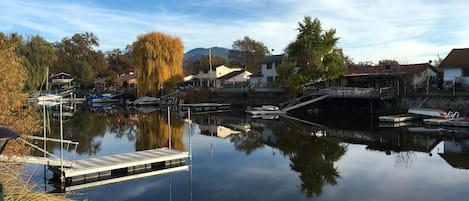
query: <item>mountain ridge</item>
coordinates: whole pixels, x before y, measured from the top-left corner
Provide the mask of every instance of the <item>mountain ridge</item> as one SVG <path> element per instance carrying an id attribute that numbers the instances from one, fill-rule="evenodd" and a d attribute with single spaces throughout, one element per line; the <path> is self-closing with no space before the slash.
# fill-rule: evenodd
<path id="1" fill-rule="evenodd" d="M 192 49 L 183 54 L 185 55 L 184 56 L 183 61 L 185 62 L 190 59 L 190 60 L 195 61 L 200 59 L 201 58 L 209 55 L 209 50 L 211 51 L 211 55 L 214 56 L 218 56 L 226 58 L 228 61 L 228 57 L 230 49 L 226 48 L 220 47 L 215 46 L 215 47 L 206 48 L 200 47 Z"/>

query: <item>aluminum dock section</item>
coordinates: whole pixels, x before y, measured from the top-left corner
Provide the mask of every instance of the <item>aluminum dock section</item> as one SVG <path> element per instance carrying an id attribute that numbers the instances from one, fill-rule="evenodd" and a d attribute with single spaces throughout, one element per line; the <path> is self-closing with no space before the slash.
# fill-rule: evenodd
<path id="1" fill-rule="evenodd" d="M 144 169 L 148 166 L 173 167 L 177 164 L 185 164 L 185 159 L 189 157 L 189 153 L 171 149 L 163 148 L 154 149 L 121 154 L 100 157 L 94 158 L 82 159 L 74 161 L 71 167 L 64 167 L 62 171 L 59 165 L 51 168 L 55 173 L 63 174 L 62 175 L 65 179 L 80 180 L 84 178 L 96 177 L 100 175 L 112 175 L 116 172 L 122 173 L 123 172 L 131 173 L 140 169 Z"/>

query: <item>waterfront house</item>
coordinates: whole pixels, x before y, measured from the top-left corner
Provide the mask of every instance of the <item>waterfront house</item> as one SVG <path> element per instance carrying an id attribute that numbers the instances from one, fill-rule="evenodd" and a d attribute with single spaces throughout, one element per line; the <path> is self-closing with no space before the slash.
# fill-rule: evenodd
<path id="1" fill-rule="evenodd" d="M 261 72 L 251 75 L 250 82 L 251 87 L 255 88 L 259 88 L 270 87 L 273 83 L 274 82 L 276 77 L 277 77 L 277 69 L 279 66 L 284 60 L 284 54 L 279 54 L 281 55 L 272 55 L 267 57 L 260 62 L 261 68 Z"/>
<path id="2" fill-rule="evenodd" d="M 116 83 L 118 87 L 129 88 L 134 88 L 136 85 L 136 77 L 134 73 L 132 72 L 126 74 L 122 74 L 116 77 L 115 82 Z"/>
<path id="3" fill-rule="evenodd" d="M 446 56 L 440 64 L 440 67 L 443 68 L 444 74 L 443 79 L 445 88 L 450 88 L 454 86 L 460 86 L 465 88 L 469 88 L 469 48 L 464 48 L 462 49 L 452 49 L 450 53 Z"/>
<path id="4" fill-rule="evenodd" d="M 419 64 L 393 65 L 361 67 L 363 66 L 349 66 L 346 74 L 338 79 L 333 81 L 325 82 L 330 86 L 353 87 L 370 87 L 375 88 L 394 87 L 404 92 L 421 90 L 438 84 L 438 72 L 435 67 L 427 63 L 423 63 Z"/>
<path id="5" fill-rule="evenodd" d="M 63 72 L 57 74 L 49 76 L 49 80 L 51 84 L 51 87 L 52 89 L 65 90 L 73 88 L 73 78 L 70 74 Z"/>
<path id="6" fill-rule="evenodd" d="M 234 71 L 223 76 L 217 79 L 220 81 L 221 86 L 235 86 L 239 87 L 240 86 L 244 86 L 248 84 L 249 79 L 252 74 L 252 73 L 246 70 L 242 70 L 238 71 Z"/>
<path id="7" fill-rule="evenodd" d="M 221 85 L 220 80 L 217 79 L 221 77 L 222 77 L 232 72 L 236 71 L 240 71 L 243 69 L 239 68 L 231 68 L 224 65 L 221 65 L 214 68 L 210 68 L 204 69 L 199 71 L 197 75 L 195 75 L 194 84 L 196 86 L 205 88 L 220 87 Z"/>

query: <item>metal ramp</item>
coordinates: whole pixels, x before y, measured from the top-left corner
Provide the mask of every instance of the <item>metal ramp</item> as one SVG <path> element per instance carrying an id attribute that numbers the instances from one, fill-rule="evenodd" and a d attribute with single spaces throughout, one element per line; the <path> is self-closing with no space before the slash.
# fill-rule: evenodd
<path id="1" fill-rule="evenodd" d="M 36 164 L 43 165 L 60 166 L 61 164 L 65 167 L 70 167 L 72 166 L 72 162 L 68 160 L 62 160 L 55 158 L 38 157 L 34 156 L 8 156 L 0 155 L 0 161 L 8 162 L 13 163 L 21 163 Z"/>
<path id="2" fill-rule="evenodd" d="M 290 104 L 287 106 L 281 109 L 282 111 L 287 112 L 294 109 L 307 105 L 312 103 L 317 102 L 326 98 L 329 97 L 329 94 L 327 94 L 316 98 L 310 99 L 312 100 L 307 100 L 302 102 L 301 99 L 297 99 L 297 101 L 293 101 L 292 104 Z"/>

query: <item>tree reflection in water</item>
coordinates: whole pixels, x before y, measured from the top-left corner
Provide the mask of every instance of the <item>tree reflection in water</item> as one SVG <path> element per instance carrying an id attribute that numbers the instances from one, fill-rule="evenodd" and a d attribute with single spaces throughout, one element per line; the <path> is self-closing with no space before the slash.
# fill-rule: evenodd
<path id="1" fill-rule="evenodd" d="M 87 111 L 82 112 L 78 113 L 71 119 L 63 123 L 63 139 L 69 139 L 73 141 L 79 142 L 79 146 L 77 148 L 77 154 L 83 154 L 94 155 L 100 151 L 102 142 L 95 137 L 102 137 L 105 135 L 106 127 L 107 127 L 105 115 L 104 114 L 96 115 L 91 112 Z M 48 136 L 52 136 L 53 138 L 60 139 L 60 121 L 56 119 L 51 121 L 51 133 L 48 133 Z M 51 151 L 55 149 L 60 149 L 60 144 L 51 142 L 48 142 L 47 147 L 48 150 Z"/>
<path id="2" fill-rule="evenodd" d="M 346 148 L 338 139 L 334 138 L 313 136 L 304 128 L 295 122 L 287 121 L 288 126 L 279 127 L 273 130 L 277 138 L 277 145 L 284 155 L 288 155 L 291 161 L 290 165 L 291 169 L 300 173 L 300 178 L 302 182 L 301 187 L 301 191 L 306 193 L 307 198 L 308 197 L 320 196 L 322 193 L 322 189 L 325 184 L 336 185 L 337 183 L 337 178 L 340 178 L 339 173 L 333 163 L 341 158 L 341 156 L 345 154 Z"/>
<path id="3" fill-rule="evenodd" d="M 69 139 L 80 143 L 77 149 L 77 154 L 83 154 L 94 155 L 101 150 L 102 143 L 101 138 L 108 134 L 114 134 L 116 138 L 126 137 L 130 142 L 135 141 L 135 146 L 137 151 L 164 147 L 168 147 L 169 143 L 169 126 L 167 122 L 167 116 L 166 112 L 139 113 L 130 113 L 127 111 L 110 110 L 98 112 L 82 111 L 76 113 L 73 118 L 63 123 L 64 135 L 64 139 Z M 184 121 L 171 116 L 171 143 L 173 149 L 184 150 L 183 136 L 184 126 Z M 57 119 L 52 119 L 51 124 L 51 133 L 47 136 L 60 139 L 60 121 Z M 60 148 L 60 144 L 52 142 L 47 142 L 47 149 L 50 151 Z"/>
<path id="4" fill-rule="evenodd" d="M 233 144 L 236 150 L 245 152 L 248 155 L 258 148 L 264 147 L 264 143 L 261 136 L 257 133 L 251 132 L 243 132 L 239 134 L 231 137 L 230 140 Z"/>
<path id="5" fill-rule="evenodd" d="M 168 124 L 167 115 L 165 112 L 154 112 L 146 114 L 138 114 L 138 127 L 139 133 L 137 137 L 136 146 L 136 150 L 143 150 L 166 147 L 169 147 L 169 137 L 171 133 L 171 149 L 174 149 L 184 151 L 185 149 L 183 139 L 184 125 L 184 121 L 176 118 L 174 115 L 171 115 L 171 124 L 172 125 Z M 171 126 L 171 132 L 169 130 L 169 126 Z"/>

